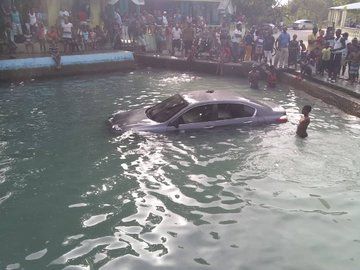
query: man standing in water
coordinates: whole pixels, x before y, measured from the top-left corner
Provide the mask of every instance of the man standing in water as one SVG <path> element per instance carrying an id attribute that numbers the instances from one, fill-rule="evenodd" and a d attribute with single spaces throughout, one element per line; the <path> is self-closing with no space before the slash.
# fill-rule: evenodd
<path id="1" fill-rule="evenodd" d="M 310 105 L 306 105 L 302 108 L 302 112 L 303 116 L 301 116 L 301 118 L 297 127 L 297 129 L 296 133 L 299 137 L 304 138 L 305 138 L 308 136 L 307 132 L 307 128 L 310 123 L 310 119 L 309 114 L 311 111 L 312 107 Z"/>

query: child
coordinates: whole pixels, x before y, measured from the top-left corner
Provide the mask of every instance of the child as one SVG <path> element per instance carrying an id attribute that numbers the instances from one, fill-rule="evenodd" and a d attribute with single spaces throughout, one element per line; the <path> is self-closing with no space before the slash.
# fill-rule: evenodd
<path id="1" fill-rule="evenodd" d="M 307 132 L 307 128 L 310 123 L 310 119 L 309 114 L 311 112 L 312 108 L 310 105 L 306 105 L 302 108 L 302 112 L 303 116 L 301 116 L 301 118 L 297 127 L 297 129 L 296 134 L 301 138 L 305 138 L 308 136 Z"/>
<path id="2" fill-rule="evenodd" d="M 249 72 L 248 77 L 249 83 L 251 88 L 254 89 L 258 89 L 259 87 L 260 72 L 256 66 L 253 66 L 251 71 Z"/>
<path id="3" fill-rule="evenodd" d="M 360 50 L 358 49 L 350 53 L 349 58 L 350 63 L 349 66 L 349 79 L 352 85 L 354 83 L 359 76 L 360 57 Z"/>
<path id="4" fill-rule="evenodd" d="M 31 53 L 34 53 L 34 46 L 32 40 L 32 36 L 30 32 L 30 31 L 27 30 L 24 36 L 25 38 L 25 42 L 24 42 L 27 54 L 31 49 Z"/>
<path id="5" fill-rule="evenodd" d="M 40 50 L 42 53 L 46 53 L 46 29 L 44 25 L 42 24 L 44 23 L 39 23 L 38 34 L 38 39 L 40 47 Z"/>
<path id="6" fill-rule="evenodd" d="M 96 34 L 94 30 L 92 29 L 90 29 L 89 34 L 89 39 L 90 47 L 95 50 L 96 48 Z"/>
<path id="7" fill-rule="evenodd" d="M 84 46 L 84 51 L 88 50 L 89 38 L 89 32 L 87 27 L 85 26 L 83 26 L 82 37 L 83 42 Z"/>
<path id="8" fill-rule="evenodd" d="M 55 62 L 56 66 L 56 69 L 60 69 L 61 67 L 61 57 L 57 44 L 54 40 L 50 40 L 49 50 L 50 54 L 50 55 Z"/>
<path id="9" fill-rule="evenodd" d="M 303 60 L 307 57 L 306 56 L 307 52 L 306 54 L 307 49 L 304 43 L 303 44 L 303 40 L 301 40 L 299 41 L 300 51 L 301 49 L 300 54 L 300 59 Z"/>

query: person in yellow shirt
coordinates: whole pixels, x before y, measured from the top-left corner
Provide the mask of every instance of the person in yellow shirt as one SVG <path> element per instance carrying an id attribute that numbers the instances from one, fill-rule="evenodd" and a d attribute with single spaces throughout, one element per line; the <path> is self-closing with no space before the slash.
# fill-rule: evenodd
<path id="1" fill-rule="evenodd" d="M 324 71 L 327 70 L 328 70 L 330 62 L 331 56 L 331 51 L 330 44 L 328 43 L 326 43 L 325 48 L 322 50 L 321 57 L 320 67 L 319 71 L 322 76 L 324 75 Z"/>
<path id="2" fill-rule="evenodd" d="M 312 32 L 313 33 L 308 36 L 308 52 L 310 53 L 316 48 L 317 36 L 318 31 L 317 27 L 314 27 Z"/>

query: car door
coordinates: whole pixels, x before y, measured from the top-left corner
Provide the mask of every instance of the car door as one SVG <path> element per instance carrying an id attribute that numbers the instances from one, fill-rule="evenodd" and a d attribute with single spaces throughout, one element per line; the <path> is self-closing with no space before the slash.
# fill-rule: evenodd
<path id="1" fill-rule="evenodd" d="M 184 112 L 169 123 L 168 127 L 168 131 L 177 130 L 182 130 L 203 129 L 210 129 L 214 127 L 216 122 L 217 118 L 216 106 L 212 104 L 206 104 L 204 105 L 195 106 Z"/>
<path id="2" fill-rule="evenodd" d="M 238 103 L 223 103 L 217 105 L 217 119 L 214 125 L 219 126 L 243 125 L 251 125 L 257 123 L 256 109 L 246 104 Z"/>

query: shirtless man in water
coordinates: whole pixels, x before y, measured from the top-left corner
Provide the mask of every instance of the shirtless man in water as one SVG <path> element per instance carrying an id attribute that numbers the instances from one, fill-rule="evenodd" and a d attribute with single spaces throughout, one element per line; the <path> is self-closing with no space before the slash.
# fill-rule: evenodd
<path id="1" fill-rule="evenodd" d="M 311 111 L 312 107 L 309 105 L 305 105 L 302 110 L 303 117 L 302 115 L 301 118 L 297 127 L 297 129 L 296 133 L 299 137 L 304 138 L 305 138 L 308 136 L 307 132 L 307 128 L 310 123 L 310 119 L 309 114 Z"/>

